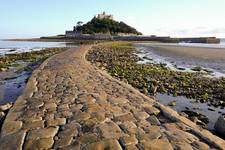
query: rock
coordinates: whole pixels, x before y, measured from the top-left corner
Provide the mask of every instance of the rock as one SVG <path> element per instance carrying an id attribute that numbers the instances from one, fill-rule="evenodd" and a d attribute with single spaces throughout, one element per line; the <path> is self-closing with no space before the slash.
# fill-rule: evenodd
<path id="1" fill-rule="evenodd" d="M 99 128 L 101 136 L 107 139 L 115 138 L 118 139 L 122 136 L 122 134 L 121 130 L 118 125 L 111 121 L 110 122 L 106 122 L 106 123 L 100 125 Z"/>
<path id="2" fill-rule="evenodd" d="M 89 144 L 83 148 L 85 149 L 83 150 L 91 150 L 89 149 L 94 150 L 107 150 L 105 149 L 110 150 L 122 150 L 122 149 L 118 141 L 113 139 L 109 140 L 106 140 L 102 141 Z"/>
<path id="3" fill-rule="evenodd" d="M 165 133 L 169 141 L 172 141 L 178 143 L 189 143 L 189 144 L 197 140 L 200 140 L 197 137 L 192 134 L 179 129 L 175 129 L 177 128 L 173 129 L 171 127 L 170 131 L 166 131 Z"/>
<path id="4" fill-rule="evenodd" d="M 132 122 L 125 122 L 121 124 L 120 125 L 121 129 L 126 133 L 136 133 L 137 129 L 137 126 Z"/>
<path id="5" fill-rule="evenodd" d="M 49 111 L 56 111 L 57 105 L 54 103 L 47 103 L 49 104 L 45 104 L 45 108 Z"/>
<path id="6" fill-rule="evenodd" d="M 82 130 L 83 133 L 92 132 L 93 132 L 94 128 L 95 130 L 95 125 L 99 123 L 98 122 L 96 118 L 92 118 L 94 119 L 89 119 L 83 122 L 82 122 L 81 126 Z"/>
<path id="7" fill-rule="evenodd" d="M 103 122 L 106 118 L 105 119 L 105 114 L 102 112 L 98 112 L 94 113 L 94 114 L 98 122 Z"/>
<path id="8" fill-rule="evenodd" d="M 222 135 L 225 135 L 225 120 L 224 116 L 221 115 L 216 122 L 215 126 L 214 127 L 216 132 L 217 132 Z"/>
<path id="9" fill-rule="evenodd" d="M 138 150 L 138 147 L 137 149 L 136 145 L 129 145 L 125 147 L 125 150 Z"/>
<path id="10" fill-rule="evenodd" d="M 29 131 L 28 135 L 27 136 L 27 140 L 34 139 L 38 138 L 36 137 L 41 138 L 47 138 L 54 137 L 57 133 L 59 129 L 59 127 L 48 127 L 50 128 L 46 128 L 34 130 Z"/>
<path id="11" fill-rule="evenodd" d="M 69 110 L 69 105 L 67 104 L 61 104 L 63 105 L 59 105 L 58 108 L 60 111 L 64 111 L 62 110 L 66 111 L 64 110 Z M 54 104 L 53 105 L 54 107 Z"/>
<path id="12" fill-rule="evenodd" d="M 140 120 L 144 120 L 148 118 L 149 116 L 149 114 L 145 112 L 133 112 L 134 115 L 136 119 Z"/>
<path id="13" fill-rule="evenodd" d="M 144 109 L 149 115 L 156 115 L 157 116 L 160 112 L 160 110 L 159 110 L 153 106 L 151 105 L 146 105 L 145 104 Z"/>
<path id="14" fill-rule="evenodd" d="M 74 122 L 69 123 L 62 127 L 62 129 L 64 130 L 60 131 L 59 130 L 58 137 L 62 138 L 67 137 L 74 137 L 78 135 L 78 129 L 80 129 L 79 125 L 80 127 L 80 125 L 74 121 Z"/>
<path id="15" fill-rule="evenodd" d="M 0 149 L 3 150 L 11 150 L 9 149 L 16 150 L 22 150 L 23 142 L 25 138 L 26 134 L 25 131 L 19 131 L 21 132 L 16 132 L 16 133 L 5 136 L 0 138 Z"/>
<path id="16" fill-rule="evenodd" d="M 198 141 L 194 141 L 192 144 L 193 147 L 197 150 L 209 150 L 210 148 L 208 145 L 202 142 Z"/>
<path id="17" fill-rule="evenodd" d="M 5 118 L 5 113 L 4 112 L 0 112 L 0 121 L 4 116 Z"/>
<path id="18" fill-rule="evenodd" d="M 139 125 L 137 126 L 145 130 L 149 128 L 151 125 L 147 120 L 140 120 L 142 121 L 138 121 L 137 125 Z"/>
<path id="19" fill-rule="evenodd" d="M 150 122 L 151 125 L 155 125 L 159 126 L 160 124 L 160 122 L 156 116 L 152 115 L 150 117 L 146 119 L 149 123 Z"/>
<path id="20" fill-rule="evenodd" d="M 153 126 L 155 125 L 151 126 L 146 130 L 147 134 L 146 134 L 149 139 L 157 139 L 161 137 L 160 127 L 158 126 Z"/>
<path id="21" fill-rule="evenodd" d="M 98 141 L 98 135 L 93 133 L 89 133 L 91 134 L 85 134 L 81 136 L 78 137 L 77 142 L 78 140 L 81 144 L 82 142 L 82 145 L 84 145 L 96 142 Z"/>
<path id="22" fill-rule="evenodd" d="M 207 109 L 210 111 L 217 111 L 215 109 L 209 108 Z"/>
<path id="23" fill-rule="evenodd" d="M 11 134 L 20 130 L 22 126 L 23 122 L 22 124 L 22 121 L 8 121 L 4 123 L 2 129 L 1 135 L 3 136 Z"/>
<path id="24" fill-rule="evenodd" d="M 0 67 L 0 71 L 6 71 L 7 69 L 8 68 L 4 68 Z"/>
<path id="25" fill-rule="evenodd" d="M 32 139 L 27 141 L 24 147 L 24 149 L 49 149 L 53 146 L 54 142 L 53 138 L 42 138 L 40 139 Z"/>
<path id="26" fill-rule="evenodd" d="M 124 98 L 115 98 L 108 100 L 113 104 L 124 104 L 128 103 L 128 100 Z"/>
<path id="27" fill-rule="evenodd" d="M 91 117 L 90 114 L 85 112 L 82 112 L 80 113 L 75 116 L 74 115 L 74 120 L 76 120 L 78 122 L 84 121 L 89 119 Z"/>
<path id="28" fill-rule="evenodd" d="M 176 106 L 177 102 L 176 104 L 176 101 L 173 101 L 169 103 L 168 106 L 173 106 L 171 107 Z"/>
<path id="29" fill-rule="evenodd" d="M 179 143 L 175 144 L 176 149 L 179 150 L 193 150 L 192 146 L 190 144 L 186 143 Z"/>
<path id="30" fill-rule="evenodd" d="M 33 129 L 44 128 L 44 121 L 42 120 L 38 121 L 34 121 L 30 122 L 32 121 L 24 122 L 23 125 L 23 129 Z"/>
<path id="31" fill-rule="evenodd" d="M 8 103 L 7 104 L 1 105 L 0 106 L 0 111 L 4 111 L 2 112 L 9 110 L 12 106 L 12 104 Z"/>
<path id="32" fill-rule="evenodd" d="M 173 150 L 173 148 L 171 144 L 166 140 L 160 139 L 157 140 L 143 141 L 142 141 L 139 146 L 140 147 L 143 149 L 150 150 Z"/>
<path id="33" fill-rule="evenodd" d="M 191 70 L 196 71 L 198 72 L 202 70 L 203 69 L 199 66 L 198 66 L 191 68 Z"/>
<path id="34" fill-rule="evenodd" d="M 135 145 L 139 142 L 138 141 L 135 136 L 125 136 L 121 138 L 120 139 L 121 144 L 125 147 L 131 145 Z"/>
<path id="35" fill-rule="evenodd" d="M 66 123 L 66 118 L 57 118 L 53 120 L 48 120 L 47 122 L 47 126 L 54 126 L 65 125 Z"/>
<path id="36" fill-rule="evenodd" d="M 176 67 L 176 69 L 181 70 L 186 70 L 186 68 L 178 67 Z"/>
<path id="37" fill-rule="evenodd" d="M 117 115 L 115 115 L 113 120 L 117 122 L 121 122 L 134 121 L 135 119 L 132 114 L 133 113 L 128 112 L 130 113 L 125 113 Z"/>
<path id="38" fill-rule="evenodd" d="M 188 115 L 188 118 L 193 121 L 197 119 L 201 121 L 206 124 L 210 123 L 209 122 L 209 119 L 207 118 L 208 117 L 198 112 L 196 112 L 189 110 L 184 110 L 186 111 L 181 111 Z"/>
<path id="39" fill-rule="evenodd" d="M 54 142 L 54 147 L 55 149 L 62 148 L 66 146 L 70 145 L 73 139 L 73 137 L 66 137 L 59 139 Z"/>
<path id="40" fill-rule="evenodd" d="M 82 94 L 78 96 L 78 100 L 77 98 L 76 101 L 78 104 L 83 104 L 88 103 L 86 104 L 91 104 L 95 103 L 96 99 L 91 95 L 89 94 Z"/>

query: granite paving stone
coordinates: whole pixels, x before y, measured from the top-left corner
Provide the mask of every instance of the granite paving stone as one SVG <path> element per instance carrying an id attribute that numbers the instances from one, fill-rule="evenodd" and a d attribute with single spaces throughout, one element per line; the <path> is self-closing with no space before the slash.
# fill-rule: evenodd
<path id="1" fill-rule="evenodd" d="M 104 71 L 100 70 L 94 65 L 86 61 L 85 54 L 95 46 L 81 46 L 78 48 L 72 48 L 48 59 L 36 70 L 33 73 L 27 84 L 24 94 L 19 98 L 9 112 L 2 127 L 0 138 L 0 150 L 42 149 L 100 150 L 138 150 L 161 150 L 184 149 L 225 149 L 225 141 L 200 128 L 192 122 L 183 118 L 171 109 L 159 104 L 154 100 L 144 95 L 125 83 L 113 78 Z"/>

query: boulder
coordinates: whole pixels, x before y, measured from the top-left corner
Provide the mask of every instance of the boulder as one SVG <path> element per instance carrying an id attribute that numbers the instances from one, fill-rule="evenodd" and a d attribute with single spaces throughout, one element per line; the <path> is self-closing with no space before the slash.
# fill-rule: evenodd
<path id="1" fill-rule="evenodd" d="M 0 112 L 0 119 L 4 117 L 5 117 L 5 113 L 4 112 Z"/>
<path id="2" fill-rule="evenodd" d="M 6 103 L 8 104 L 0 105 L 0 111 L 4 111 L 2 112 L 9 110 L 12 106 L 12 104 L 10 103 Z"/>
<path id="3" fill-rule="evenodd" d="M 0 126 L 1 126 L 4 120 L 5 114 L 4 112 L 0 112 Z"/>
<path id="4" fill-rule="evenodd" d="M 218 132 L 220 134 L 225 136 L 225 117 L 221 115 L 218 119 L 214 127 L 216 132 Z"/>

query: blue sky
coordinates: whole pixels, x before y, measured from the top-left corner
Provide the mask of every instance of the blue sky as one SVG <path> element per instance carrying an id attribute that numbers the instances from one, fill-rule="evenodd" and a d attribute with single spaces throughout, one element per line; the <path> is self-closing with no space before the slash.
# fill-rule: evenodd
<path id="1" fill-rule="evenodd" d="M 103 11 L 114 15 L 116 20 L 123 21 L 133 26 L 146 35 L 174 36 L 178 37 L 183 36 L 212 36 L 225 37 L 225 0 L 81 0 L 13 0 L 0 0 L 0 38 L 17 38 L 34 37 L 63 34 L 65 30 L 71 30 L 77 21 L 82 21 L 87 22 L 95 15 Z"/>

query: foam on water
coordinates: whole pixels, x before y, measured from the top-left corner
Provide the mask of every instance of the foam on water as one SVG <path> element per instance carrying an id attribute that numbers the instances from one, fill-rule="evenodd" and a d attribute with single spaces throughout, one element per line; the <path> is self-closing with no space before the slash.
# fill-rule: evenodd
<path id="1" fill-rule="evenodd" d="M 68 45 L 64 42 L 34 42 L 14 41 L 6 41 L 0 40 L 0 55 L 10 54 L 26 52 L 35 51 L 39 51 L 45 48 L 62 47 L 67 47 Z"/>

